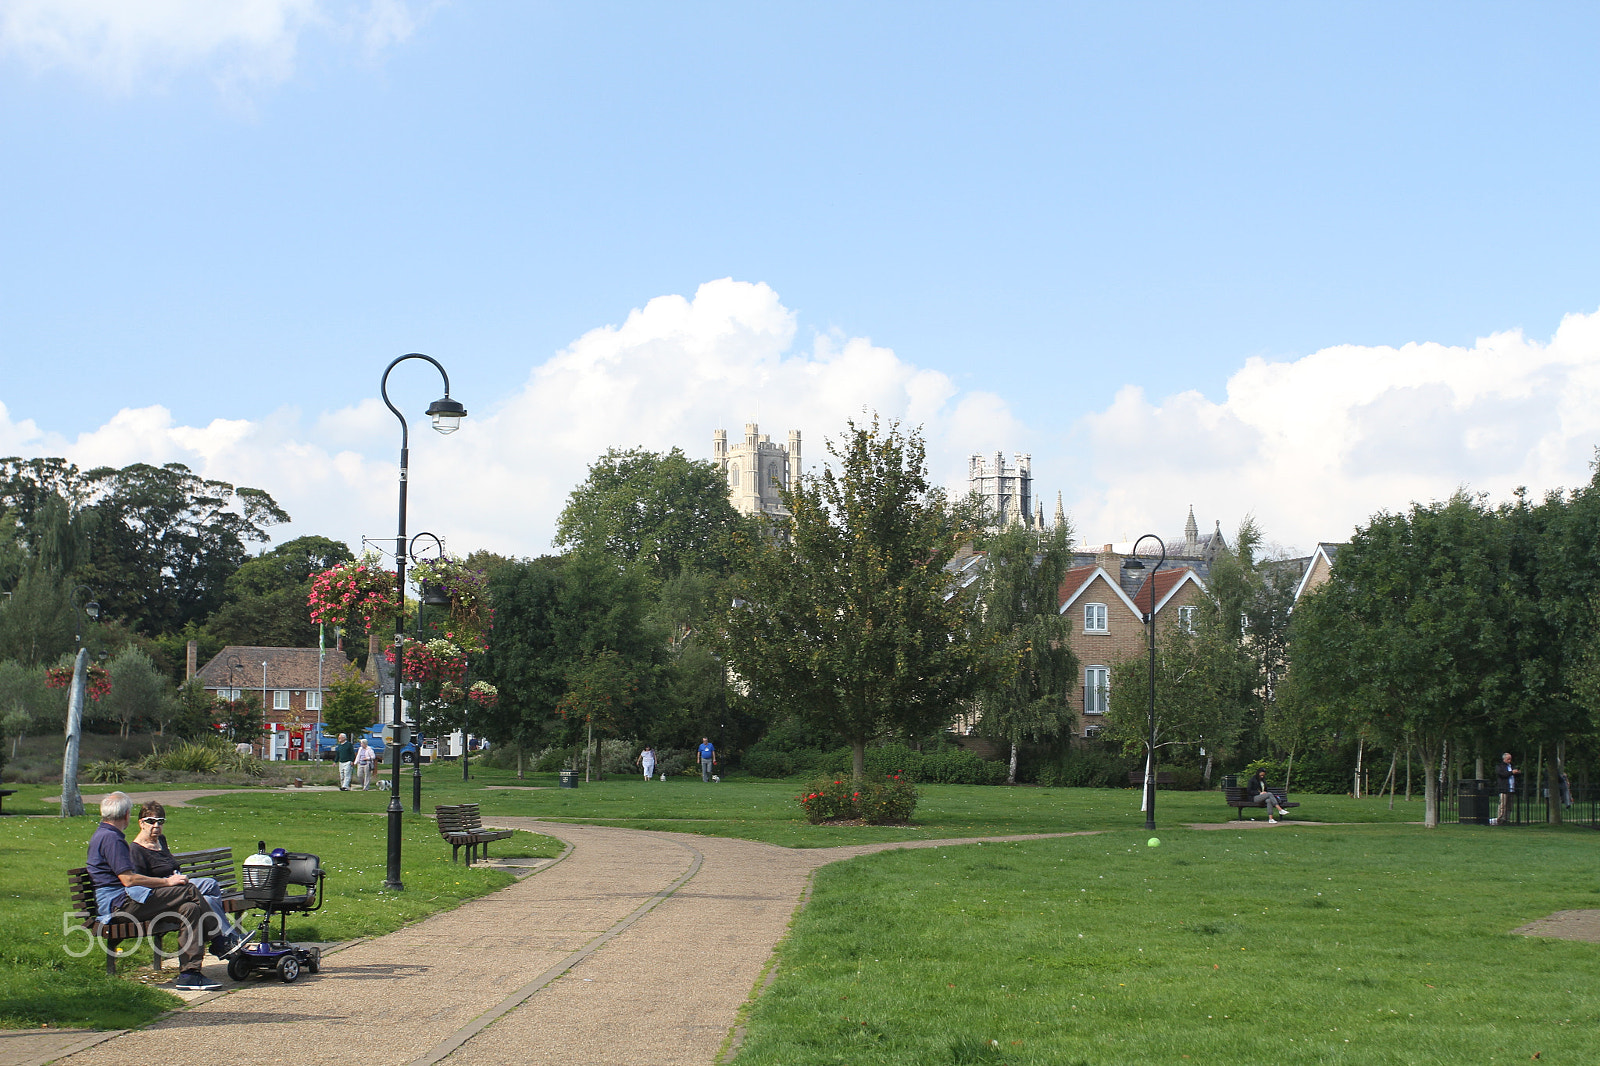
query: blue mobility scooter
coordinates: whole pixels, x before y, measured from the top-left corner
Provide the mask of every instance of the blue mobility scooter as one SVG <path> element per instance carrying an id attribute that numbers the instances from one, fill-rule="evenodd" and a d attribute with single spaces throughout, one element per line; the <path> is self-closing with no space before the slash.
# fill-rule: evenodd
<path id="1" fill-rule="evenodd" d="M 264 841 L 259 843 L 258 853 L 247 858 L 242 867 L 243 895 L 246 901 L 263 911 L 260 926 L 228 960 L 228 975 L 235 981 L 242 981 L 254 971 L 275 972 L 286 984 L 297 980 L 304 970 L 316 975 L 320 970 L 320 947 L 303 948 L 286 942 L 286 924 L 289 913 L 306 913 L 320 909 L 323 902 L 323 873 L 318 856 L 277 848 L 268 853 Z M 278 940 L 271 939 L 270 928 L 274 915 L 278 917 L 280 927 Z"/>

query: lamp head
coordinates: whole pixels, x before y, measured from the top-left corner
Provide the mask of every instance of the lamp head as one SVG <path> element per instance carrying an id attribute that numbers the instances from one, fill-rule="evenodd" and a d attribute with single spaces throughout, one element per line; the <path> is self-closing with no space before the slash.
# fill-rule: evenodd
<path id="1" fill-rule="evenodd" d="M 100 606 L 97 601 L 89 601 L 84 608 L 86 614 L 90 620 L 97 620 L 100 613 Z"/>
<path id="2" fill-rule="evenodd" d="M 442 585 L 432 584 L 425 584 L 421 586 L 420 601 L 423 605 L 438 607 L 448 606 L 452 603 L 449 593 Z"/>
<path id="3" fill-rule="evenodd" d="M 446 396 L 431 403 L 426 412 L 432 419 L 434 430 L 447 435 L 459 429 L 461 421 L 467 414 L 466 407 Z"/>
<path id="4" fill-rule="evenodd" d="M 1131 556 L 1124 558 L 1120 567 L 1125 570 L 1141 570 L 1145 569 L 1145 565 L 1136 557 Z"/>

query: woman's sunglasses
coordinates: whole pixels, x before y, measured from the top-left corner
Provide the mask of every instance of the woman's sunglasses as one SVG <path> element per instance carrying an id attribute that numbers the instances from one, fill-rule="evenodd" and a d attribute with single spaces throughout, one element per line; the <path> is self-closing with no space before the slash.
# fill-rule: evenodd
<path id="1" fill-rule="evenodd" d="M 139 819 L 143 824 L 154 825 L 163 825 L 166 819 L 163 817 L 146 817 Z"/>

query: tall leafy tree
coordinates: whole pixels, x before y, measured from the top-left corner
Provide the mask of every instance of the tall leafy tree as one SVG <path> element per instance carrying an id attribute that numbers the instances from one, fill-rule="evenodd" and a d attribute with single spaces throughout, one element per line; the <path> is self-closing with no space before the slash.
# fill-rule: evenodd
<path id="1" fill-rule="evenodd" d="M 1425 825 L 1439 824 L 1437 767 L 1447 738 L 1474 731 L 1503 715 L 1517 694 L 1517 669 L 1508 627 L 1510 599 L 1503 594 L 1507 567 L 1505 539 L 1480 499 L 1460 492 L 1446 502 L 1415 506 L 1403 514 L 1379 513 L 1342 549 L 1330 581 L 1300 602 L 1295 617 L 1295 671 L 1313 701 L 1343 709 L 1345 721 L 1396 748 L 1415 743 L 1425 770 Z"/>
<path id="2" fill-rule="evenodd" d="M 157 633 L 181 629 L 187 622 L 200 621 L 224 602 L 226 579 L 248 558 L 247 544 L 267 540 L 267 528 L 290 518 L 265 491 L 199 477 L 181 464 L 173 463 L 158 467 L 139 463 L 122 469 L 100 468 L 83 475 L 89 501 L 84 510 L 90 544 L 87 563 L 78 569 L 77 579 L 95 589 L 104 610 L 142 632 Z"/>
<path id="3" fill-rule="evenodd" d="M 174 700 L 168 681 L 156 668 L 150 657 L 136 648 L 127 647 L 112 659 L 108 667 L 111 680 L 111 690 L 99 703 L 100 715 L 118 721 L 121 736 L 128 737 L 135 723 L 144 719 L 163 721 L 174 714 Z"/>
<path id="4" fill-rule="evenodd" d="M 1192 627 L 1175 624 L 1158 629 L 1156 663 L 1156 759 L 1161 748 L 1202 746 L 1227 752 L 1236 742 L 1255 679 L 1250 659 L 1225 624 L 1215 601 L 1200 606 Z M 1109 705 L 1103 729 L 1104 739 L 1121 742 L 1126 752 L 1144 751 L 1149 744 L 1149 661 L 1147 653 L 1124 660 L 1112 668 Z"/>
<path id="5" fill-rule="evenodd" d="M 928 480 L 922 436 L 874 418 L 869 427 L 851 423 L 842 438 L 827 445 L 831 459 L 820 476 L 801 478 L 780 496 L 791 517 L 769 532 L 738 531 L 735 538 L 736 576 L 732 586 L 742 605 L 729 612 L 720 646 L 733 669 L 757 690 L 839 737 L 852 747 L 854 774 L 863 775 L 866 742 L 887 732 L 920 733 L 947 723 L 971 692 L 988 660 L 971 628 L 967 600 L 952 594 L 952 580 L 945 568 L 975 524 L 973 509 L 955 506 Z"/>
<path id="6" fill-rule="evenodd" d="M 714 463 L 689 459 L 677 447 L 664 454 L 640 449 L 623 450 L 612 448 L 591 465 L 587 479 L 573 491 L 558 521 L 556 545 L 575 551 L 603 555 L 641 567 L 656 580 L 670 579 L 685 570 L 727 573 L 727 536 L 742 520 L 729 502 L 727 482 Z"/>
<path id="7" fill-rule="evenodd" d="M 982 645 L 989 648 L 994 661 L 974 699 L 983 733 L 1005 739 L 1010 745 L 1008 781 L 1014 785 L 1021 742 L 1055 737 L 1072 727 L 1070 698 L 1078 683 L 1076 658 L 1070 647 L 1071 624 L 1058 612 L 1059 590 L 1071 563 L 1071 529 L 1062 522 L 1046 534 L 1014 524 L 988 539 L 986 560 L 976 588 L 978 603 L 972 622 Z"/>
<path id="8" fill-rule="evenodd" d="M 278 647 L 312 647 L 318 642 L 318 626 L 311 621 L 306 601 L 314 574 L 355 559 L 346 544 L 315 535 L 293 539 L 242 563 L 224 582 L 225 603 L 204 622 L 211 644 Z"/>

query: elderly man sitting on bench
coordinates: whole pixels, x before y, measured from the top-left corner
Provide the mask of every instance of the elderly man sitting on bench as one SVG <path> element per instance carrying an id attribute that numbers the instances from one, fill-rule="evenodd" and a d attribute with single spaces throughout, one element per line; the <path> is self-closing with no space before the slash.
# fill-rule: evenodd
<path id="1" fill-rule="evenodd" d="M 91 837 L 87 855 L 87 868 L 95 889 L 98 918 L 104 924 L 120 913 L 142 923 L 153 921 L 164 914 L 175 914 L 180 922 L 180 972 L 174 988 L 187 991 L 207 991 L 221 986 L 204 976 L 201 968 L 208 938 L 218 932 L 214 916 L 196 888 L 181 871 L 159 878 L 136 873 L 126 836 L 132 804 L 130 796 L 119 791 L 106 796 L 100 804 L 101 821 Z"/>

